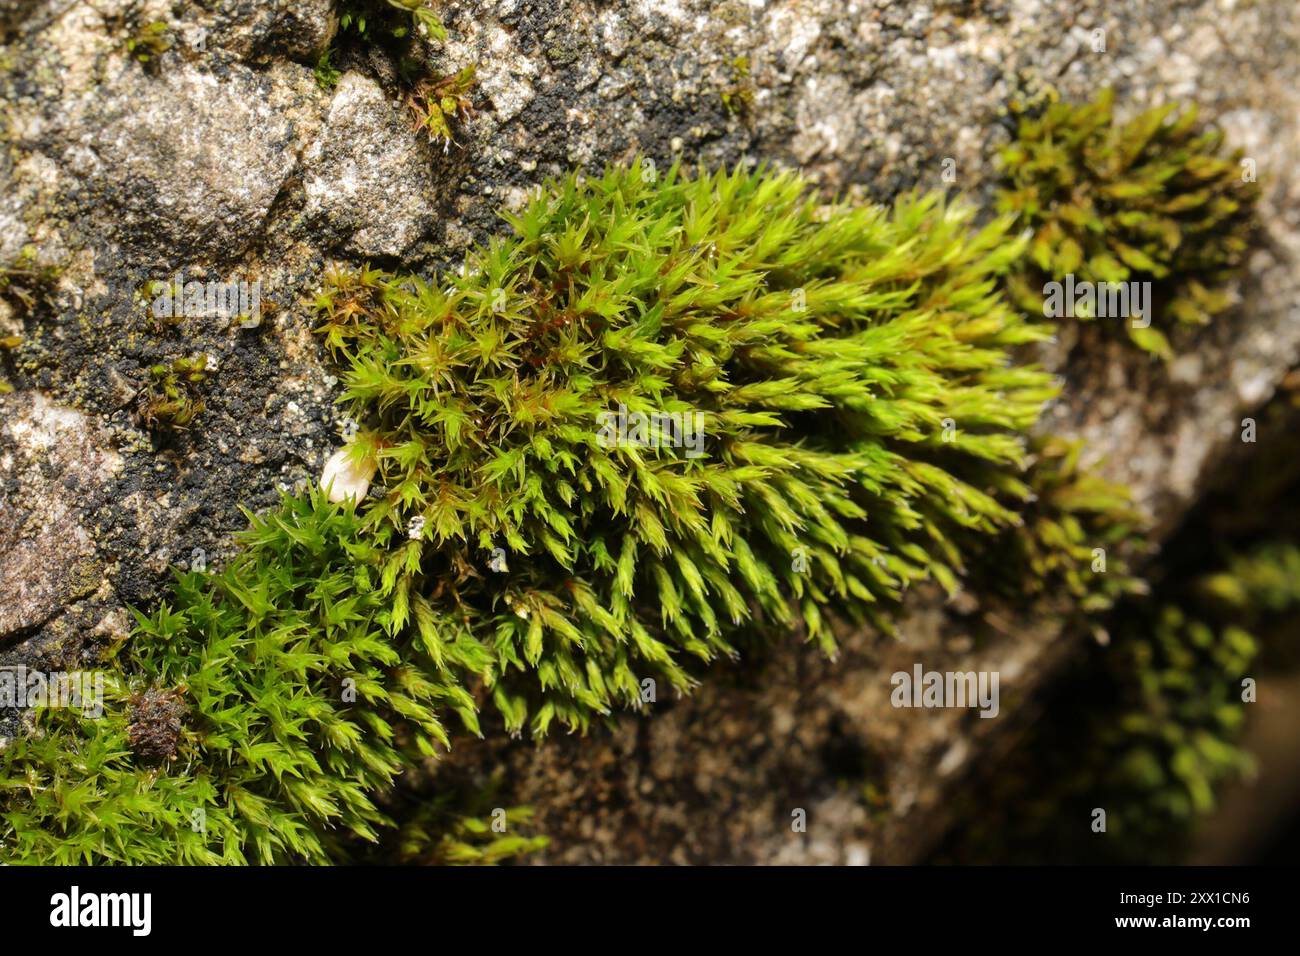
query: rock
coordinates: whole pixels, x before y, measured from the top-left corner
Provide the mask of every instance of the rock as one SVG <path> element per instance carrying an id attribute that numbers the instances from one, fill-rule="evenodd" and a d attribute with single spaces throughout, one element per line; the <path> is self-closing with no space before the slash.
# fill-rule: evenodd
<path id="1" fill-rule="evenodd" d="M 39 393 L 7 396 L 0 401 L 0 562 L 0 650 L 12 646 L 15 640 L 36 630 L 71 604 L 99 590 L 104 569 L 98 558 L 92 529 L 84 519 L 86 498 L 101 498 L 123 465 L 94 421 L 79 411 L 55 404 Z"/>
<path id="2" fill-rule="evenodd" d="M 415 133 L 401 106 L 390 101 L 375 81 L 349 72 L 340 80 L 319 135 L 304 157 L 309 170 L 304 183 L 306 203 L 302 218 L 328 242 L 340 242 L 350 252 L 363 257 L 400 255 L 428 233 L 435 221 L 436 192 L 432 169 L 434 162 L 433 149 Z"/>
<path id="3" fill-rule="evenodd" d="M 246 0 L 221 0 L 215 4 L 211 20 L 203 25 L 207 42 L 245 58 L 279 53 L 304 62 L 314 62 L 327 47 L 337 31 L 338 21 L 337 5 L 331 0 L 261 0 L 257 3 Z"/>
<path id="4" fill-rule="evenodd" d="M 92 229 L 130 250 L 160 261 L 211 259 L 237 261 L 259 237 L 273 201 L 296 164 L 293 123 L 284 114 L 292 107 L 293 93 L 271 76 L 235 65 L 221 78 L 185 64 L 152 77 L 130 66 L 109 84 L 70 105 L 70 127 L 62 132 L 62 158 L 68 201 L 83 211 Z"/>

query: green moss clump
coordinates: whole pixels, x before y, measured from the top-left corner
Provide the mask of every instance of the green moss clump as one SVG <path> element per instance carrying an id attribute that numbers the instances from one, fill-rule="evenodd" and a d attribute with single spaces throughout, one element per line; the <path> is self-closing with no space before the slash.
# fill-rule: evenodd
<path id="1" fill-rule="evenodd" d="M 173 43 L 168 24 L 164 21 L 157 20 L 141 23 L 126 40 L 125 48 L 129 56 L 141 63 L 147 69 L 154 67 L 159 57 L 172 47 Z"/>
<path id="2" fill-rule="evenodd" d="M 732 115 L 748 116 L 752 111 L 756 97 L 749 58 L 742 55 L 733 58 L 728 64 L 729 81 L 722 91 L 721 98 L 724 108 Z"/>
<path id="3" fill-rule="evenodd" d="M 1079 466 L 1083 443 L 1049 436 L 1035 438 L 1030 445 L 1033 457 L 1026 479 L 1034 498 L 1022 511 L 1023 523 L 1003 533 L 990 547 L 979 552 L 974 575 L 975 588 L 1014 599 L 1036 599 L 1048 594 L 1067 598 L 1071 614 L 1104 638 L 1101 615 L 1126 596 L 1146 594 L 1146 584 L 1131 572 L 1130 561 L 1146 549 L 1141 533 L 1147 522 L 1134 505 L 1127 489 Z"/>
<path id="4" fill-rule="evenodd" d="M 549 843 L 547 837 L 529 833 L 534 825 L 532 809 L 525 807 L 501 807 L 498 797 L 504 779 L 499 771 L 485 785 L 473 786 L 457 783 L 446 786 L 439 779 L 440 790 L 435 794 L 417 796 L 418 803 L 401 817 L 401 825 L 379 851 L 379 858 L 386 861 L 418 865 L 493 865 L 506 861 L 513 861 L 544 849 Z"/>
<path id="5" fill-rule="evenodd" d="M 371 799 L 403 769 L 448 739 L 437 709 L 459 712 L 474 729 L 473 701 L 455 681 L 432 663 L 398 652 L 386 634 L 392 605 L 380 595 L 378 552 L 358 533 L 359 520 L 350 508 L 334 506 L 314 493 L 251 521 L 239 557 L 217 575 L 179 574 L 172 601 L 148 616 L 138 615 L 139 629 L 109 675 L 105 716 L 95 720 L 70 709 L 36 709 L 36 727 L 0 751 L 0 841 L 10 862 L 65 864 L 116 862 L 206 864 L 227 863 L 330 862 L 342 837 L 374 839 L 388 821 Z M 181 730 L 174 735 L 175 758 L 159 769 L 139 748 L 146 737 L 156 745 L 159 727 L 145 727 L 141 703 L 158 686 L 185 709 Z M 481 648 L 445 647 L 443 662 L 475 669 Z"/>
<path id="6" fill-rule="evenodd" d="M 139 409 L 140 418 L 143 424 L 152 431 L 183 430 L 188 428 L 205 408 L 199 387 L 208 379 L 208 361 L 206 356 L 200 355 L 178 358 L 169 363 L 160 363 L 150 367 L 148 383 L 142 393 Z"/>
<path id="7" fill-rule="evenodd" d="M 989 777 L 970 825 L 950 842 L 942 858 L 964 863 L 1057 861 L 1123 863 L 1178 862 L 1192 823 L 1214 808 L 1218 786 L 1253 770 L 1253 760 L 1237 743 L 1246 715 L 1242 680 L 1255 675 L 1261 644 L 1300 604 L 1300 548 L 1287 541 L 1271 541 L 1231 556 L 1222 567 L 1186 583 L 1178 579 L 1152 603 L 1124 601 L 1114 618 L 1109 642 L 1091 647 L 1088 659 L 1054 698 L 1054 716 L 1038 722 L 1019 751 Z M 1106 835 L 1093 834 L 1089 824 L 1095 806 L 1107 810 Z"/>
<path id="8" fill-rule="evenodd" d="M 1135 851 L 1155 845 L 1172 827 L 1183 828 L 1195 817 L 1214 809 L 1216 785 L 1253 768 L 1252 760 L 1234 743 L 1246 719 L 1241 686 L 1259 650 L 1257 638 L 1243 626 L 1218 622 L 1174 605 L 1165 605 L 1146 624 L 1118 642 L 1111 670 L 1125 689 L 1124 706 L 1117 719 L 1097 727 L 1097 747 L 1106 771 L 1098 773 L 1097 783 L 1108 791 L 1107 806 L 1115 807 L 1115 836 L 1133 835 Z"/>
<path id="9" fill-rule="evenodd" d="M 1010 309 L 997 292 L 997 278 L 1022 250 L 1002 219 L 972 234 L 970 209 L 912 196 L 888 210 L 820 204 L 797 175 L 765 171 L 686 176 L 641 164 L 586 182 L 571 178 L 555 185 L 511 220 L 515 233 L 481 251 L 443 285 L 371 271 L 333 275 L 318 302 L 322 333 L 344 366 L 350 415 L 364 426 L 353 445 L 357 457 L 376 461 L 388 495 L 367 510 L 366 526 L 396 547 L 388 580 L 402 613 L 429 631 L 484 633 L 497 658 L 488 682 L 510 728 L 543 731 L 554 721 L 579 729 L 617 704 L 638 708 L 645 677 L 686 692 L 694 682 L 685 664 L 737 653 L 737 632 L 758 621 L 800 630 L 834 650 L 823 609 L 887 625 L 892 604 L 912 582 L 933 578 L 952 588 L 964 566 L 958 533 L 994 531 L 1017 521 L 1013 505 L 1029 493 L 1020 479 L 1022 436 L 1055 386 L 1042 371 L 1010 365 L 1008 349 L 1046 334 Z M 660 442 L 634 424 L 620 438 L 618 421 L 669 415 L 677 438 Z"/>
<path id="10" fill-rule="evenodd" d="M 336 51 L 332 46 L 323 51 L 318 58 L 313 71 L 314 77 L 318 85 L 322 90 L 331 91 L 337 86 L 342 74 L 331 62 Z"/>
<path id="11" fill-rule="evenodd" d="M 1271 542 L 1260 546 L 1248 553 L 1233 556 L 1224 570 L 1201 580 L 1199 588 L 1204 599 L 1215 601 L 1239 613 L 1280 613 L 1293 606 L 1300 605 L 1300 546 Z"/>
<path id="12" fill-rule="evenodd" d="M 1016 524 L 1030 490 L 1023 480 L 1024 434 L 1056 387 L 1043 371 L 1011 364 L 1012 349 L 1045 336 L 1002 299 L 998 281 L 1022 250 L 1003 218 L 973 233 L 970 208 L 909 195 L 888 210 L 820 203 L 799 176 L 766 170 L 686 176 L 641 163 L 587 182 L 573 176 L 553 185 L 511 221 L 514 233 L 473 254 L 462 271 L 437 283 L 370 270 L 332 274 L 318 301 L 320 332 L 345 368 L 345 401 L 362 428 L 350 447 L 356 459 L 375 461 L 384 493 L 359 504 L 331 505 L 316 491 L 253 520 L 237 559 L 217 575 L 181 574 L 172 601 L 140 619 L 101 721 L 50 709 L 0 756 L 0 841 L 21 862 L 322 862 L 346 857 L 390 822 L 377 801 L 397 774 L 448 743 L 447 713 L 476 734 L 481 706 L 490 699 L 510 729 L 583 728 L 616 706 L 640 707 L 644 678 L 686 692 L 702 662 L 738 652 L 753 632 L 794 628 L 833 651 L 829 615 L 886 625 L 905 588 L 928 579 L 954 589 L 979 541 Z M 416 814 L 401 839 L 404 855 L 486 862 L 537 847 L 530 837 L 485 835 L 480 812 Z M 657 432 L 618 430 L 619 414 L 661 416 Z"/>
<path id="13" fill-rule="evenodd" d="M 423 810 L 411 821 L 404 824 L 401 831 L 400 862 L 423 865 L 468 865 L 491 866 L 508 861 L 513 862 L 543 849 L 550 843 L 547 837 L 521 832 L 497 832 L 492 829 L 497 819 L 489 814 L 469 816 L 443 798 L 435 801 L 438 811 Z M 507 826 L 517 831 L 526 829 L 532 822 L 532 809 L 524 807 L 499 809 Z"/>
<path id="14" fill-rule="evenodd" d="M 468 118 L 473 113 L 469 94 L 476 81 L 476 67 L 471 66 L 438 80 L 419 83 L 408 95 L 406 102 L 413 115 L 416 128 L 425 132 L 431 142 L 442 142 L 445 148 L 454 142 L 454 126 Z"/>
<path id="15" fill-rule="evenodd" d="M 1008 184 L 999 194 L 998 207 L 1034 232 L 1026 264 L 1007 283 L 1014 300 L 1031 313 L 1043 314 L 1045 284 L 1073 274 L 1077 281 L 1093 283 L 1152 282 L 1151 325 L 1143 329 L 1122 318 L 1134 343 L 1165 358 L 1171 354 L 1166 334 L 1178 324 L 1204 324 L 1230 304 L 1224 287 L 1243 261 L 1254 226 L 1253 208 L 1259 194 L 1257 183 L 1244 181 L 1240 152 L 1226 153 L 1220 131 L 1198 127 L 1196 107 L 1173 104 L 1146 111 L 1124 124 L 1113 118 L 1114 91 L 1107 90 L 1085 105 L 1054 102 L 1039 111 L 1018 113 L 1018 138 L 1000 153 Z"/>

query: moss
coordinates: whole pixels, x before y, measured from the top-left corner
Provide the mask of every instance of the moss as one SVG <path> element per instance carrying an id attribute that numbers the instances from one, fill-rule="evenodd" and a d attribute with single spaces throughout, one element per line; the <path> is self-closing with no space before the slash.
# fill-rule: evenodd
<path id="1" fill-rule="evenodd" d="M 397 774 L 449 742 L 440 712 L 457 713 L 467 729 L 477 731 L 474 701 L 455 676 L 480 670 L 484 648 L 449 640 L 434 658 L 392 637 L 392 605 L 381 593 L 382 551 L 367 542 L 352 507 L 331 505 L 316 491 L 302 498 L 286 497 L 270 515 L 251 519 L 238 556 L 218 574 L 178 573 L 173 598 L 150 615 L 137 614 L 138 628 L 106 674 L 105 714 L 97 720 L 68 709 L 36 709 L 34 732 L 16 738 L 0 754 L 0 845 L 5 863 L 324 863 L 356 858 L 358 843 L 378 845 L 379 831 L 393 823 L 378 802 Z M 403 848 L 425 861 L 491 863 L 536 850 L 542 841 L 527 835 L 528 813 L 522 808 L 481 809 L 491 793 L 463 789 L 412 818 L 400 837 Z"/>
<path id="2" fill-rule="evenodd" d="M 1079 466 L 1083 443 L 1052 436 L 1038 436 L 1030 444 L 1033 456 L 1026 480 L 1033 498 L 1022 510 L 1022 522 L 979 553 L 973 575 L 975 589 L 1025 603 L 1049 596 L 1065 603 L 1074 626 L 1088 626 L 1098 638 L 1105 639 L 1102 615 L 1125 597 L 1146 594 L 1148 585 L 1134 574 L 1130 565 L 1149 550 L 1142 534 L 1147 522 L 1134 505 L 1127 489 Z"/>
<path id="3" fill-rule="evenodd" d="M 446 30 L 431 0 L 342 0 L 340 16 L 340 29 L 361 35 L 384 38 L 402 39 L 410 35 L 413 29 L 432 40 L 446 40 Z"/>
<path id="4" fill-rule="evenodd" d="M 743 55 L 734 57 L 728 64 L 729 82 L 721 94 L 722 103 L 727 112 L 735 115 L 749 116 L 752 111 L 755 100 L 755 91 L 751 73 L 749 57 Z"/>
<path id="5" fill-rule="evenodd" d="M 342 4 L 339 33 L 333 44 L 320 55 L 313 72 L 321 89 L 332 90 L 342 74 L 335 64 L 367 48 L 380 51 L 391 64 L 382 67 L 380 74 L 400 91 L 417 131 L 423 131 L 431 142 L 441 142 L 445 148 L 454 143 L 456 128 L 472 115 L 470 93 L 476 81 L 476 66 L 470 66 L 448 76 L 431 76 L 427 44 L 444 41 L 448 35 L 430 0 L 347 0 Z M 367 56 L 366 61 L 373 66 L 376 60 Z"/>
<path id="6" fill-rule="evenodd" d="M 1253 770 L 1252 758 L 1236 743 L 1247 716 L 1242 680 L 1255 675 L 1262 636 L 1300 604 L 1294 573 L 1300 568 L 1300 550 L 1292 542 L 1272 540 L 1236 554 L 1220 567 L 1188 579 L 1179 575 L 1157 591 L 1154 601 L 1122 601 L 1111 623 L 1109 640 L 1093 646 L 1054 695 L 1052 712 L 1036 723 L 1014 755 L 996 767 L 979 788 L 979 809 L 968 812 L 969 824 L 949 841 L 939 858 L 959 862 L 1172 863 L 1182 858 L 1193 823 L 1214 808 L 1218 787 Z M 1093 807 L 1107 811 L 1105 835 L 1093 833 L 1089 826 Z"/>
<path id="7" fill-rule="evenodd" d="M 1253 208 L 1260 192 L 1256 183 L 1244 176 L 1241 153 L 1226 150 L 1221 132 L 1200 126 L 1195 106 L 1173 104 L 1149 110 L 1122 124 L 1114 118 L 1114 92 L 1106 90 L 1090 103 L 1077 105 L 1040 98 L 1011 104 L 1018 123 L 1017 139 L 1000 154 L 1008 185 L 999 193 L 998 209 L 1015 215 L 1018 224 L 1033 230 L 1028 259 L 1008 283 L 1012 296 L 1021 307 L 1043 315 L 1047 282 L 1063 282 L 1072 274 L 1078 283 L 1151 283 L 1150 314 L 1136 323 L 1120 317 L 1134 343 L 1165 358 L 1171 354 L 1167 335 L 1175 326 L 1205 324 L 1231 304 L 1225 287 L 1243 261 L 1254 229 Z M 1083 303 L 1078 318 L 1096 317 L 1098 307 Z"/>
<path id="8" fill-rule="evenodd" d="M 1055 388 L 1045 373 L 1010 365 L 1008 349 L 1046 334 L 1018 317 L 996 293 L 994 280 L 1020 251 L 1003 220 L 971 234 L 971 209 L 908 196 L 891 210 L 820 205 L 793 174 L 736 172 L 691 177 L 638 165 L 587 183 L 568 178 L 511 220 L 516 234 L 481 251 L 445 287 L 374 271 L 334 274 L 318 303 L 322 333 L 345 367 L 349 413 L 363 426 L 352 447 L 356 458 L 376 459 L 387 496 L 368 508 L 367 523 L 395 548 L 389 580 L 403 617 L 434 633 L 479 633 L 495 654 L 486 682 L 509 727 L 544 732 L 553 721 L 578 729 L 617 705 L 638 708 L 647 676 L 685 693 L 694 684 L 693 665 L 736 652 L 745 629 L 773 622 L 835 648 L 823 609 L 888 626 L 891 608 L 910 583 L 930 578 L 954 588 L 965 560 L 958 538 L 1011 525 L 1028 490 L 1016 476 L 1024 457 L 1021 436 Z M 652 414 L 677 431 L 660 442 L 647 422 Z"/>
<path id="9" fill-rule="evenodd" d="M 339 5 L 339 32 L 329 47 L 321 53 L 313 70 L 318 86 L 327 91 L 336 86 L 341 74 L 335 65 L 342 50 L 373 45 L 384 50 L 392 57 L 404 79 L 409 83 L 426 72 L 422 54 L 424 42 L 441 42 L 447 38 L 446 30 L 431 0 L 343 0 Z"/>
<path id="10" fill-rule="evenodd" d="M 1156 617 L 1150 631 L 1120 643 L 1114 664 L 1132 676 L 1124 711 L 1097 734 L 1098 745 L 1110 752 L 1111 786 L 1133 790 L 1134 800 L 1114 799 L 1117 838 L 1148 828 L 1157 828 L 1207 812 L 1214 807 L 1214 785 L 1250 765 L 1248 757 L 1231 743 L 1243 724 L 1245 711 L 1241 698 L 1241 682 L 1258 649 L 1256 640 L 1240 626 L 1216 626 L 1192 617 L 1176 606 L 1164 606 Z"/>
<path id="11" fill-rule="evenodd" d="M 13 335 L 0 338 L 0 355 L 11 352 L 22 344 L 23 340 L 22 336 L 18 335 Z M 14 392 L 13 386 L 2 376 L 0 376 L 0 394 L 6 394 Z"/>
<path id="12" fill-rule="evenodd" d="M 126 53 L 148 69 L 155 67 L 159 58 L 172 47 L 173 41 L 168 24 L 164 21 L 156 20 L 141 23 L 134 28 L 125 43 Z"/>
<path id="13" fill-rule="evenodd" d="M 1268 684 L 1300 665 L 1294 620 L 1300 601 L 1300 529 L 1291 506 L 1300 491 L 1300 471 L 1295 440 L 1300 377 L 1287 376 L 1273 400 L 1259 412 L 1261 443 L 1243 445 L 1240 458 L 1228 458 L 1180 529 L 1161 550 L 1161 560 L 1149 568 L 1152 596 L 1125 595 L 1105 622 L 1107 641 L 1093 644 L 1073 662 L 1012 759 L 998 762 L 970 791 L 978 794 L 978 807 L 967 811 L 965 831 L 950 840 L 943 857 L 961 862 L 1179 862 L 1187 851 L 1193 831 L 1223 785 L 1251 771 L 1251 761 L 1238 742 L 1240 729 L 1254 704 L 1243 701 L 1244 677 L 1257 680 L 1262 700 Z M 1107 834 L 1093 834 L 1088 825 L 1093 807 L 1107 809 Z"/>
<path id="14" fill-rule="evenodd" d="M 41 304 L 48 305 L 53 302 L 58 280 L 64 270 L 61 266 L 41 265 L 37 260 L 38 255 L 36 246 L 29 244 L 22 247 L 16 259 L 8 266 L 0 267 L 0 297 L 10 301 L 24 313 L 29 312 Z M 3 348 L 10 349 L 15 345 L 5 344 Z M 5 342 L 12 341 L 6 337 Z"/>
<path id="15" fill-rule="evenodd" d="M 409 88 L 428 75 L 427 44 L 444 41 L 447 36 L 445 28 L 431 0 L 343 0 L 340 5 L 340 29 L 329 49 L 324 52 L 316 67 L 317 82 L 329 89 L 337 79 L 337 70 L 331 65 L 348 54 L 368 50 L 381 50 L 394 64 L 403 84 Z"/>
<path id="16" fill-rule="evenodd" d="M 404 661 L 384 634 L 389 605 L 377 592 L 376 550 L 363 542 L 354 513 L 313 497 L 286 500 L 280 509 L 250 524 L 240 556 L 218 575 L 179 574 L 172 601 L 145 617 L 118 662 L 120 670 L 109 674 L 105 717 L 92 720 L 70 710 L 37 710 L 37 732 L 13 741 L 0 757 L 0 838 L 12 862 L 67 863 L 160 863 L 329 862 L 343 834 L 373 840 L 386 819 L 371 799 L 404 767 L 447 737 L 433 706 L 468 710 L 472 702 L 452 681 L 434 682 Z M 133 755 L 132 728 L 140 724 L 138 697 L 153 687 L 178 688 L 189 712 L 175 745 L 178 759 L 159 769 L 140 765 Z"/>
<path id="17" fill-rule="evenodd" d="M 552 185 L 511 222 L 514 234 L 474 253 L 463 271 L 436 284 L 370 270 L 332 274 L 317 303 L 321 333 L 344 368 L 345 402 L 361 427 L 350 453 L 377 460 L 383 495 L 333 506 L 316 490 L 252 521 L 237 558 L 217 575 L 180 574 L 172 600 L 145 616 L 119 659 L 104 721 L 44 710 L 37 732 L 4 751 L 2 842 L 26 862 L 319 862 L 342 858 L 391 822 L 378 801 L 399 773 L 448 744 L 447 713 L 477 733 L 480 707 L 490 700 L 512 729 L 584 728 L 616 706 L 640 707 L 643 678 L 689 691 L 699 664 L 738 652 L 755 631 L 799 630 L 833 651 L 828 613 L 887 625 L 908 585 L 931 578 L 953 588 L 979 541 L 1016 524 L 1030 490 L 1018 474 L 1026 459 L 1023 435 L 1055 388 L 1044 372 L 1011 364 L 1012 348 L 1044 337 L 1001 299 L 996 281 L 1021 251 L 1003 219 L 972 232 L 972 210 L 931 197 L 905 196 L 891 209 L 820 203 L 798 176 L 770 171 L 685 175 L 640 163 L 588 182 L 573 176 Z M 445 815 L 415 815 L 399 840 L 408 855 L 487 861 L 537 848 L 528 836 L 487 837 L 477 810 L 447 807 Z M 605 434 L 615 409 L 690 416 L 691 426 L 657 436 Z M 168 688 L 187 708 L 181 726 L 148 727 L 139 710 L 151 689 Z M 157 380 L 198 374 L 198 367 L 159 366 Z"/>
<path id="18" fill-rule="evenodd" d="M 206 356 L 200 354 L 153 365 L 149 370 L 147 384 L 141 395 L 138 408 L 141 421 L 150 431 L 159 432 L 188 429 L 205 407 L 199 387 L 208 379 L 208 361 Z"/>
<path id="19" fill-rule="evenodd" d="M 483 785 L 460 782 L 442 786 L 436 794 L 418 796 L 418 801 L 402 815 L 402 823 L 380 849 L 379 860 L 415 865 L 492 865 L 521 858 L 544 849 L 549 843 L 548 838 L 530 833 L 534 826 L 530 807 L 502 807 L 498 798 L 504 780 L 499 772 Z"/>
<path id="20" fill-rule="evenodd" d="M 340 71 L 334 67 L 332 60 L 335 53 L 334 47 L 330 47 L 322 51 L 314 67 L 314 76 L 319 87 L 326 91 L 333 90 L 337 85 L 341 76 Z"/>
<path id="21" fill-rule="evenodd" d="M 413 116 L 416 128 L 426 134 L 430 142 L 441 142 L 445 148 L 455 141 L 453 134 L 456 126 L 473 114 L 469 94 L 476 81 L 476 67 L 470 66 L 454 74 L 437 80 L 425 81 L 417 84 L 407 97 L 406 102 Z"/>

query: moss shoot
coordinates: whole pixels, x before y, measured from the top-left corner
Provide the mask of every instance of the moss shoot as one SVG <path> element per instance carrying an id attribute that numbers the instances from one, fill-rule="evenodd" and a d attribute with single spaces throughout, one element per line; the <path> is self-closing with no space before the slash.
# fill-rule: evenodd
<path id="1" fill-rule="evenodd" d="M 1001 152 L 1007 185 L 999 194 L 998 210 L 1015 215 L 1017 224 L 1034 231 L 1027 258 L 1007 283 L 1014 302 L 1034 314 L 1044 314 L 1046 284 L 1071 280 L 1091 286 L 1150 283 L 1149 312 L 1138 321 L 1127 315 L 1106 317 L 1111 324 L 1123 322 L 1131 339 L 1142 348 L 1166 358 L 1172 353 L 1167 335 L 1176 326 L 1205 324 L 1231 304 L 1226 286 L 1242 265 L 1254 227 L 1253 208 L 1260 192 L 1248 159 L 1225 148 L 1221 131 L 1201 126 L 1195 106 L 1175 103 L 1146 111 L 1125 122 L 1115 120 L 1113 90 L 1082 106 L 1062 102 L 1012 109 L 1018 120 L 1017 139 Z M 1099 318 L 1099 306 L 1085 303 L 1071 312 L 1080 319 Z"/>

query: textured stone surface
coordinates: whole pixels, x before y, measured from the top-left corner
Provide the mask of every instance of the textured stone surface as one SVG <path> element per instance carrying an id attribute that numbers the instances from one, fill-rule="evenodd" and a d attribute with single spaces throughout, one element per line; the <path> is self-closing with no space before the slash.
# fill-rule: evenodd
<path id="1" fill-rule="evenodd" d="M 1299 254 L 1300 29 L 1286 0 L 1004 0 L 901 3 L 830 0 L 611 0 L 453 0 L 442 6 L 450 37 L 431 54 L 435 76 L 478 64 L 473 118 L 445 151 L 411 132 L 394 87 L 395 66 L 378 55 L 352 60 L 334 91 L 319 88 L 311 66 L 338 26 L 328 0 L 207 0 L 200 4 L 0 0 L 0 268 L 29 246 L 39 262 L 64 268 L 59 287 L 32 309 L 0 298 L 0 336 L 22 335 L 24 344 L 0 358 L 0 372 L 18 391 L 0 398 L 0 662 L 89 658 L 125 626 L 124 607 L 150 604 L 165 592 L 167 563 L 185 563 L 195 547 L 219 563 L 243 520 L 237 506 L 266 507 L 282 489 L 314 477 L 338 442 L 337 385 L 310 335 L 304 302 L 331 258 L 428 270 L 457 263 L 465 246 L 500 229 L 499 213 L 549 176 L 646 154 L 659 163 L 769 161 L 801 166 L 829 190 L 883 201 L 910 187 L 943 188 L 944 159 L 952 159 L 957 189 L 986 201 L 995 178 L 994 153 L 1007 136 L 999 111 L 1020 71 L 1052 81 L 1071 97 L 1113 82 L 1132 109 L 1173 97 L 1195 97 L 1256 160 L 1263 180 L 1266 235 L 1235 315 L 1175 342 L 1182 357 L 1167 371 L 1104 337 L 1067 330 L 1044 356 L 1068 382 L 1046 425 L 1085 437 L 1111 476 L 1130 482 L 1166 532 L 1199 493 L 1213 464 L 1300 352 L 1296 259 Z M 1025 621 L 996 608 L 917 595 L 901 644 L 853 634 L 834 663 L 801 646 L 774 648 L 765 661 L 719 668 L 698 695 L 589 738 L 533 744 L 460 742 L 439 773 L 477 774 L 505 764 L 509 799 L 533 803 L 554 844 L 542 860 L 853 862 L 914 860 L 943 829 L 945 797 L 1002 736 L 1080 638 L 1060 632 L 1050 613 Z M 261 281 L 269 313 L 255 330 L 198 318 L 159 326 L 136 293 L 175 274 Z M 1001 670 L 1004 719 L 889 708 L 888 674 L 920 660 L 928 667 Z M 152 363 L 205 352 L 215 368 L 196 427 L 165 439 L 145 432 L 135 411 Z M 125 55 L 132 22 L 165 20 L 175 45 L 148 68 Z M 745 85 L 733 65 L 743 55 L 752 67 L 753 108 L 729 112 L 722 95 Z M 808 833 L 790 833 L 793 809 L 808 811 Z"/>
<path id="2" fill-rule="evenodd" d="M 93 420 L 74 410 L 55 405 L 38 392 L 7 402 L 0 467 L 0 591 L 6 598 L 0 609 L 0 647 L 34 631 L 98 584 L 102 571 L 95 563 L 95 551 L 90 532 L 82 523 L 87 497 L 100 497 L 122 465 L 121 458 L 106 445 Z"/>
<path id="3" fill-rule="evenodd" d="M 319 135 L 306 152 L 304 220 L 324 239 L 336 238 L 350 254 L 363 257 L 399 256 L 419 238 L 428 233 L 436 217 L 436 189 L 426 144 L 414 134 L 403 106 L 389 101 L 378 83 L 350 72 L 340 80 Z"/>
<path id="4" fill-rule="evenodd" d="M 165 261 L 183 248 L 192 256 L 229 261 L 239 259 L 262 234 L 268 212 L 296 160 L 290 148 L 291 129 L 274 81 L 245 68 L 233 67 L 224 79 L 187 64 L 152 78 L 130 69 L 118 80 L 86 94 L 73 108 L 69 129 L 50 133 L 68 145 L 59 157 L 68 201 L 85 210 L 89 221 L 111 229 L 110 241 L 149 252 L 156 261 Z"/>

